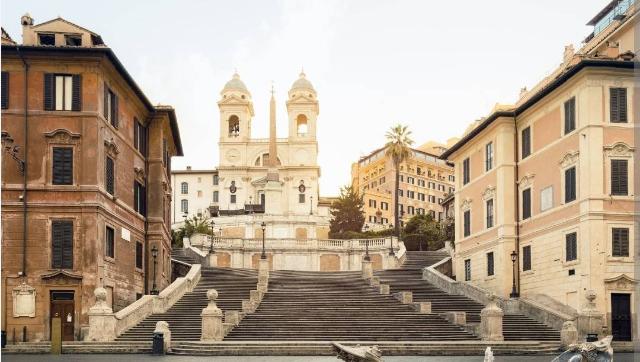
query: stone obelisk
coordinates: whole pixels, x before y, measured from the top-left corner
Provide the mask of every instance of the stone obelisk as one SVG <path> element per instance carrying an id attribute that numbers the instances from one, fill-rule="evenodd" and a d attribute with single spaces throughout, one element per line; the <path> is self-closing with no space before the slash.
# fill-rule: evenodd
<path id="1" fill-rule="evenodd" d="M 266 203 L 265 208 L 265 213 L 272 215 L 282 215 L 282 185 L 279 179 L 278 169 L 276 125 L 276 105 L 273 87 L 272 87 L 270 105 L 270 123 L 269 146 L 268 168 L 267 175 L 267 182 L 265 186 L 265 199 Z"/>

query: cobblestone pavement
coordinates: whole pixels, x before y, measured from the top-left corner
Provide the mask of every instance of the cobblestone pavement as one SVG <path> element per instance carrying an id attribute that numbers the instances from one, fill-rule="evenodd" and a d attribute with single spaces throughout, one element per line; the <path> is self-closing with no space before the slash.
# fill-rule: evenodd
<path id="1" fill-rule="evenodd" d="M 80 361 L 103 362 L 132 362 L 136 361 L 155 362 L 202 362 L 206 361 L 215 362 L 331 362 L 340 361 L 336 358 L 324 356 L 234 356 L 217 357 L 203 356 L 166 356 L 158 357 L 146 355 L 121 354 L 117 355 L 94 355 L 64 355 L 60 356 L 42 355 L 2 355 L 2 361 L 11 362 L 39 362 L 50 361 L 55 362 L 60 361 L 71 362 Z M 429 357 L 415 356 L 392 356 L 383 358 L 385 362 L 474 362 L 483 362 L 483 356 L 454 356 L 450 357 L 438 356 Z M 548 362 L 552 360 L 553 356 L 497 356 L 495 362 Z M 634 362 L 634 357 L 632 353 L 621 354 L 614 355 L 616 362 Z"/>

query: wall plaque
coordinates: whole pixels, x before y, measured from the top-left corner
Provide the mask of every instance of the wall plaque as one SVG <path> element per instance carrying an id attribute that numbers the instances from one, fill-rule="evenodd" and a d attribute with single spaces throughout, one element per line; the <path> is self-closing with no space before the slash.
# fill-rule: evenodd
<path id="1" fill-rule="evenodd" d="M 18 287 L 14 288 L 12 292 L 13 296 L 13 317 L 35 317 L 35 303 L 36 293 L 36 289 L 24 283 Z"/>

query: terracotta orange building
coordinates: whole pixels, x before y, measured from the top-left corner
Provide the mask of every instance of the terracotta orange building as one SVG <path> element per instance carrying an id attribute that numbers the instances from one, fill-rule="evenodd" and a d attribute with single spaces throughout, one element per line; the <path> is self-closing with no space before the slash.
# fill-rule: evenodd
<path id="1" fill-rule="evenodd" d="M 183 155 L 175 112 L 171 106 L 153 106 L 111 49 L 104 44 L 100 35 L 60 18 L 36 25 L 28 14 L 21 18 L 23 29 L 23 44 L 16 44 L 3 29 L 2 50 L 2 311 L 2 328 L 10 339 L 34 341 L 50 339 L 50 318 L 57 314 L 62 318 L 64 340 L 81 340 L 88 322 L 86 312 L 94 303 L 93 291 L 99 285 L 104 285 L 114 310 L 122 309 L 141 296 L 163 288 L 170 283 L 170 212 L 171 196 L 170 171 L 171 157 Z M 157 250 L 157 271 L 153 271 L 152 249 Z"/>

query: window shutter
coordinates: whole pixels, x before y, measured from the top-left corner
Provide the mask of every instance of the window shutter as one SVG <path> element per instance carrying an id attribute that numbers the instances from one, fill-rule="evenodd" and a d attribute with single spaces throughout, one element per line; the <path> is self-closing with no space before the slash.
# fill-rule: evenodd
<path id="1" fill-rule="evenodd" d="M 106 158 L 105 169 L 105 185 L 107 192 L 111 194 L 112 196 L 114 193 L 114 160 L 109 157 Z"/>
<path id="2" fill-rule="evenodd" d="M 565 170 L 565 203 L 566 203 L 576 200 L 576 170 L 574 166 L 572 168 Z"/>
<path id="3" fill-rule="evenodd" d="M 140 138 L 140 126 L 138 121 L 137 118 L 134 117 L 134 148 L 139 151 L 141 151 Z"/>
<path id="4" fill-rule="evenodd" d="M 80 74 L 76 74 L 72 76 L 72 111 L 81 111 L 82 105 L 81 99 L 82 87 L 82 78 Z"/>
<path id="5" fill-rule="evenodd" d="M 629 229 L 623 228 L 612 228 L 612 256 L 617 257 L 629 257 Z"/>
<path id="6" fill-rule="evenodd" d="M 118 103 L 118 96 L 112 93 L 111 112 L 111 122 L 114 127 L 117 128 L 119 127 L 118 110 L 119 110 Z"/>
<path id="7" fill-rule="evenodd" d="M 626 88 L 619 88 L 618 91 L 618 104 L 619 118 L 619 122 L 627 123 L 627 95 Z"/>
<path id="8" fill-rule="evenodd" d="M 523 190 L 522 195 L 523 207 L 522 216 L 523 220 L 531 217 L 531 189 L 525 189 L 527 190 Z"/>
<path id="9" fill-rule="evenodd" d="M 491 252 L 487 254 L 487 275 L 490 276 L 494 275 L 494 256 L 493 252 Z"/>
<path id="10" fill-rule="evenodd" d="M 66 220 L 57 220 L 52 222 L 52 268 L 62 268 L 69 269 L 73 268 L 73 222 Z"/>
<path id="11" fill-rule="evenodd" d="M 566 234 L 565 239 L 566 237 L 566 261 L 570 261 L 578 259 L 577 258 L 577 234 L 575 233 L 569 233 L 571 234 Z"/>
<path id="12" fill-rule="evenodd" d="M 109 89 L 106 83 L 104 83 L 104 88 L 103 86 L 104 91 L 103 100 L 103 114 L 106 119 L 110 119 L 109 99 Z"/>
<path id="13" fill-rule="evenodd" d="M 610 122 L 615 123 L 627 123 L 627 99 L 626 88 L 610 88 Z"/>
<path id="14" fill-rule="evenodd" d="M 57 185 L 73 185 L 73 149 L 66 147 L 53 147 L 52 174 L 52 184 Z"/>
<path id="15" fill-rule="evenodd" d="M 73 268 L 73 226 L 72 222 L 64 222 L 63 232 L 64 236 L 63 235 L 62 252 L 62 268 L 69 269 Z"/>
<path id="16" fill-rule="evenodd" d="M 526 246 L 524 247 L 523 248 L 523 271 L 531 270 L 531 246 Z"/>
<path id="17" fill-rule="evenodd" d="M 54 110 L 55 91 L 55 87 L 54 74 L 50 73 L 44 73 L 44 92 L 43 90 L 44 97 L 44 110 Z"/>
<path id="18" fill-rule="evenodd" d="M 8 94 L 9 88 L 9 73 L 5 71 L 1 72 L 1 108 L 4 109 L 8 109 L 9 93 Z"/>
<path id="19" fill-rule="evenodd" d="M 62 247 L 64 235 L 61 225 L 61 222 L 55 220 L 52 224 L 52 268 L 62 268 Z"/>
<path id="20" fill-rule="evenodd" d="M 611 195 L 628 195 L 628 164 L 627 160 L 611 160 Z"/>
<path id="21" fill-rule="evenodd" d="M 564 133 L 566 134 L 574 130 L 575 128 L 575 98 L 571 98 L 571 99 L 565 102 L 564 105 L 565 114 Z"/>
<path id="22" fill-rule="evenodd" d="M 136 242 L 136 267 L 140 269 L 144 268 L 143 267 L 143 245 L 140 241 Z"/>

